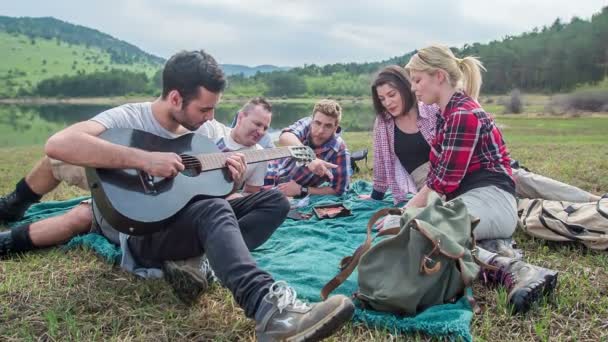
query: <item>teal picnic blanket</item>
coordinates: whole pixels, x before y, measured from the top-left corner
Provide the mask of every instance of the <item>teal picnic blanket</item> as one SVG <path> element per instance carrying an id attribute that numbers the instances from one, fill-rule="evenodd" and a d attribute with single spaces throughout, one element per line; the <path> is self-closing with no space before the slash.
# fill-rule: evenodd
<path id="1" fill-rule="evenodd" d="M 358 198 L 358 194 L 369 194 L 372 189 L 370 182 L 357 181 L 352 184 L 348 193 L 340 197 L 332 196 L 312 196 L 309 205 L 298 210 L 302 212 L 311 212 L 313 206 L 340 202 L 352 211 L 352 216 L 321 220 L 314 218 L 299 221 L 288 219 L 281 225 L 268 241 L 253 253 L 260 267 L 271 273 L 275 279 L 286 281 L 297 290 L 298 297 L 312 302 L 320 300 L 320 289 L 337 274 L 339 261 L 345 256 L 350 255 L 365 240 L 367 222 L 373 213 L 382 208 L 393 205 L 390 195 L 382 201 L 362 200 Z M 447 337 L 468 341 L 472 340 L 470 329 L 472 310 L 467 300 L 463 298 L 454 304 L 446 304 L 432 307 L 414 317 L 404 317 L 369 310 L 357 309 L 354 320 L 376 328 L 384 329 L 396 333 L 406 333 L 419 332 L 430 336 Z M 68 244 L 68 248 L 80 245 L 89 246 L 110 262 L 120 261 L 120 250 L 99 235 L 89 234 L 72 239 Z M 78 198 L 70 201 L 48 202 L 35 205 L 27 213 L 25 220 L 36 219 L 60 213 L 79 203 L 83 198 Z M 357 271 L 334 292 L 349 296 L 357 290 Z"/>

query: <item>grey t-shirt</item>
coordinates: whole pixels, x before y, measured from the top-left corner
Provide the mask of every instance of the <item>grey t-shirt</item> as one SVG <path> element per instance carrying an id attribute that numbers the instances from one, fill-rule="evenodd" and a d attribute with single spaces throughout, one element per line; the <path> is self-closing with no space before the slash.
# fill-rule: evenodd
<path id="1" fill-rule="evenodd" d="M 95 116 L 91 120 L 98 122 L 108 129 L 113 128 L 128 128 L 141 130 L 169 139 L 178 137 L 180 135 L 170 132 L 160 125 L 152 113 L 151 102 L 145 102 L 141 103 L 132 103 L 123 105 L 109 109 Z M 207 136 L 207 129 L 203 126 L 195 132 Z"/>

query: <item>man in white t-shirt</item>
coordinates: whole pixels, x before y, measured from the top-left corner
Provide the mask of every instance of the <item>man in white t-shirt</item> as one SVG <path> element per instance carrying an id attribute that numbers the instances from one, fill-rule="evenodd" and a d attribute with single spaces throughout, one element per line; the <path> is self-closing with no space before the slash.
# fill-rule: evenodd
<path id="1" fill-rule="evenodd" d="M 268 190 L 231 200 L 220 198 L 196 198 L 176 214 L 163 230 L 148 235 L 132 236 L 120 233 L 119 241 L 123 254 L 122 267 L 137 274 L 137 269 L 162 267 L 163 275 L 179 298 L 185 303 L 191 305 L 197 302 L 199 296 L 208 289 L 209 274 L 203 266 L 205 259 L 222 284 L 227 287 L 246 316 L 256 321 L 256 337 L 261 340 L 316 340 L 332 334 L 354 315 L 354 305 L 347 296 L 335 295 L 322 302 L 309 305 L 296 299 L 295 291 L 283 281 L 275 281 L 271 275 L 258 267 L 250 252 L 253 247 L 264 241 L 284 221 L 290 204 L 278 190 Z M 128 104 L 110 109 L 89 120 L 74 124 L 57 133 L 48 140 L 45 149 L 48 158 L 43 159 L 26 178 L 20 181 L 14 193 L 2 199 L 10 204 L 20 201 L 38 201 L 40 195 L 52 190 L 59 182 L 72 176 L 54 168 L 50 158 L 82 167 L 133 169 L 141 170 L 155 177 L 174 177 L 186 167 L 177 153 L 147 151 L 114 144 L 99 138 L 106 129 L 119 128 L 139 129 L 164 137 L 171 138 L 191 132 L 202 132 L 204 123 L 214 119 L 214 111 L 226 84 L 224 75 L 215 59 L 203 51 L 183 51 L 171 57 L 163 69 L 163 88 L 161 96 L 151 103 Z M 0 232 L 0 255 L 46 246 L 50 232 L 56 238 L 57 232 L 40 225 L 42 221 L 13 228 L 10 232 Z M 88 224 L 97 232 L 116 242 L 117 231 L 107 223 L 97 210 L 94 201 L 92 205 L 84 203 L 61 217 L 55 217 L 44 220 L 46 224 L 61 230 L 55 219 L 81 229 Z M 265 127 L 244 113 L 240 117 L 239 134 L 228 134 L 237 144 L 254 146 L 260 130 Z M 231 178 L 238 184 L 247 170 L 243 154 L 235 153 L 226 158 L 226 167 Z M 14 214 L 9 207 L 4 213 Z M 67 237 L 74 232 L 65 231 Z"/>
<path id="2" fill-rule="evenodd" d="M 220 150 L 224 152 L 237 151 L 256 149 L 263 149 L 258 143 L 266 133 L 271 123 L 271 104 L 261 97 L 257 97 L 247 102 L 238 112 L 236 124 L 234 128 L 230 128 L 214 119 L 205 123 L 199 130 L 199 133 L 204 134 L 214 141 Z M 267 166 L 266 161 L 248 165 L 242 184 L 238 185 L 239 190 L 242 186 L 243 191 L 239 194 L 231 194 L 230 199 L 240 195 L 245 195 L 255 193 L 259 191 L 263 185 Z"/>

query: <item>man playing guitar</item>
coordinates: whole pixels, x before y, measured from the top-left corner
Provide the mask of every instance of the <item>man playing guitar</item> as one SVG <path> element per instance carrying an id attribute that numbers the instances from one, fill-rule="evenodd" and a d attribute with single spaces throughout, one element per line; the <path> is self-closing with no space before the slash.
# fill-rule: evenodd
<path id="1" fill-rule="evenodd" d="M 322 302 L 309 305 L 296 299 L 294 290 L 281 281 L 276 282 L 270 274 L 258 268 L 249 251 L 269 237 L 259 237 L 256 229 L 261 227 L 270 233 L 283 222 L 290 207 L 281 192 L 273 190 L 259 192 L 239 199 L 207 198 L 194 201 L 176 215 L 162 231 L 146 235 L 131 236 L 121 233 L 119 240 L 123 254 L 123 266 L 128 265 L 124 256 L 133 256 L 129 264 L 141 267 L 163 268 L 165 277 L 183 302 L 193 303 L 208 286 L 208 274 L 202 274 L 201 259 L 203 253 L 219 279 L 233 294 L 236 301 L 244 310 L 246 316 L 255 319 L 257 339 L 270 340 L 320 338 L 332 334 L 352 316 L 355 308 L 348 297 L 337 295 Z M 164 138 L 173 138 L 202 129 L 204 123 L 213 119 L 215 108 L 225 87 L 224 75 L 214 58 L 203 51 L 179 52 L 169 59 L 163 71 L 163 95 L 151 103 L 137 103 L 120 106 L 97 115 L 93 119 L 75 124 L 57 133 L 49 139 L 45 147 L 46 156 L 26 178 L 19 182 L 14 193 L 2 199 L 4 219 L 17 219 L 24 211 L 22 202 L 36 202 L 41 195 L 50 191 L 66 178 L 59 166 L 69 164 L 93 168 L 142 170 L 150 176 L 168 178 L 175 177 L 185 169 L 182 159 L 177 153 L 147 151 L 110 143 L 97 137 L 108 129 L 129 128 L 149 132 Z M 40 229 L 34 224 L 18 227 L 0 237 L 0 252 L 21 251 L 48 245 L 43 242 L 59 233 L 54 230 Z M 47 225 L 53 224 L 52 220 L 73 220 L 78 223 L 93 222 L 93 229 L 116 241 L 117 232 L 100 216 L 93 203 L 80 205 L 62 218 L 56 217 L 45 220 Z M 226 169 L 236 185 L 241 182 L 247 168 L 243 155 L 236 152 L 226 159 Z M 65 237 L 74 236 L 74 231 L 67 231 Z M 57 164 L 53 159 L 63 161 Z"/>

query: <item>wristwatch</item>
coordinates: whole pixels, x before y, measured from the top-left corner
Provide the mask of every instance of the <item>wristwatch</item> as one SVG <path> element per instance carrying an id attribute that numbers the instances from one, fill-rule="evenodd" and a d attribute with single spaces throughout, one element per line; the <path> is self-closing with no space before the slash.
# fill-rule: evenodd
<path id="1" fill-rule="evenodd" d="M 309 192 L 309 190 L 307 186 L 301 186 L 301 191 L 299 197 L 301 197 L 302 198 L 307 196 Z"/>

